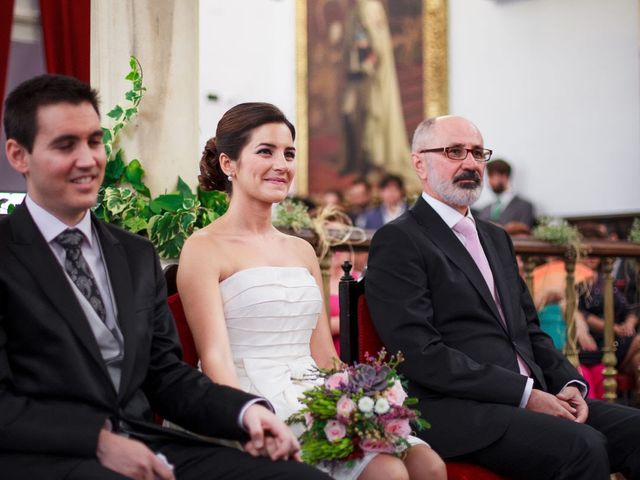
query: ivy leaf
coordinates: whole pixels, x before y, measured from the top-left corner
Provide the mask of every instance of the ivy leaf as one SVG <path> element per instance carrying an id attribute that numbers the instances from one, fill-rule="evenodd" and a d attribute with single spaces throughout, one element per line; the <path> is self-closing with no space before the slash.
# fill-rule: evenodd
<path id="1" fill-rule="evenodd" d="M 131 107 L 133 108 L 128 108 L 125 112 L 125 118 L 128 120 L 130 120 L 132 116 L 136 114 L 138 111 L 139 110 L 135 107 Z"/>
<path id="2" fill-rule="evenodd" d="M 102 127 L 103 136 L 102 140 L 105 144 L 111 141 L 112 141 L 112 136 L 110 130 L 106 128 Z"/>
<path id="3" fill-rule="evenodd" d="M 7 214 L 10 214 L 15 210 L 16 206 L 15 204 L 9 204 L 7 208 Z"/>
<path id="4" fill-rule="evenodd" d="M 111 111 L 107 113 L 107 117 L 108 116 L 116 120 L 119 120 L 122 116 L 124 112 L 123 108 L 119 105 L 116 105 Z"/>
<path id="5" fill-rule="evenodd" d="M 125 169 L 125 165 L 122 156 L 122 151 L 120 148 L 116 154 L 114 159 L 107 162 L 105 170 L 105 177 L 102 185 L 109 186 L 119 181 Z"/>
<path id="6" fill-rule="evenodd" d="M 139 98 L 139 94 L 136 92 L 132 90 L 131 90 L 125 93 L 125 99 L 126 99 L 133 102 Z"/>
<path id="7" fill-rule="evenodd" d="M 181 209 L 183 205 L 183 199 L 182 195 L 178 194 L 165 194 L 157 197 L 151 201 L 150 207 L 152 212 L 158 214 L 164 210 L 165 211 L 174 213 Z"/>
<path id="8" fill-rule="evenodd" d="M 150 219 L 148 229 L 150 239 L 156 247 L 160 256 L 164 258 L 177 258 L 187 237 L 191 234 L 193 226 L 195 222 L 195 215 L 190 212 L 183 212 L 176 214 L 169 212 L 165 212 L 164 214 L 155 216 Z"/>
<path id="9" fill-rule="evenodd" d="M 177 191 L 186 198 L 194 198 L 194 200 L 196 196 L 193 193 L 191 189 L 183 180 L 179 175 L 178 180 L 177 187 Z"/>
<path id="10" fill-rule="evenodd" d="M 196 204 L 197 200 L 194 198 L 183 198 L 183 204 L 182 206 L 184 210 L 191 210 L 195 208 L 196 208 Z"/>
<path id="11" fill-rule="evenodd" d="M 209 209 L 217 213 L 219 216 L 225 213 L 228 207 L 228 198 L 225 192 L 217 191 L 205 191 L 199 188 L 198 187 L 197 193 L 198 199 L 204 208 Z"/>
<path id="12" fill-rule="evenodd" d="M 134 188 L 138 185 L 142 185 L 142 178 L 145 173 L 143 168 L 139 160 L 134 159 L 126 166 L 125 173 L 125 178 Z"/>
<path id="13" fill-rule="evenodd" d="M 137 233 L 147 230 L 147 223 L 144 219 L 137 216 L 133 216 L 130 218 L 126 219 L 123 223 L 127 230 Z"/>

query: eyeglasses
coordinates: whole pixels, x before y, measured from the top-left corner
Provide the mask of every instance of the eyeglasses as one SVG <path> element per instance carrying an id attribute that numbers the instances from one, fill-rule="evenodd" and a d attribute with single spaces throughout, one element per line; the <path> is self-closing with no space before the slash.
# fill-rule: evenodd
<path id="1" fill-rule="evenodd" d="M 445 147 L 426 149 L 419 150 L 419 153 L 440 152 L 444 153 L 446 157 L 453 160 L 462 161 L 467 158 L 468 153 L 471 153 L 472 157 L 478 162 L 485 163 L 489 161 L 492 154 L 492 149 L 474 148 L 471 149 L 460 146 L 452 146 L 450 147 Z"/>

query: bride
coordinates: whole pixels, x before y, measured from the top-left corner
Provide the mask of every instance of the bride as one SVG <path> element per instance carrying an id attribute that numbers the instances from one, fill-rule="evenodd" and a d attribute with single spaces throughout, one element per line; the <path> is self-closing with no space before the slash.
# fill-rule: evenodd
<path id="1" fill-rule="evenodd" d="M 201 361 L 201 368 L 213 381 L 249 391 L 269 400 L 281 418 L 286 418 L 301 407 L 297 399 L 304 390 L 313 386 L 303 379 L 310 366 L 330 367 L 336 354 L 322 301 L 320 270 L 314 250 L 305 240 L 282 233 L 271 225 L 272 206 L 286 198 L 295 173 L 296 153 L 294 145 L 295 129 L 278 108 L 268 103 L 243 103 L 227 111 L 219 122 L 215 137 L 207 141 L 200 164 L 202 189 L 227 191 L 231 197 L 228 211 L 213 223 L 193 234 L 183 247 L 177 281 L 179 292 Z M 330 472 L 334 477 L 367 480 L 385 479 L 446 479 L 444 463 L 436 453 L 422 441 L 415 439 L 404 460 L 387 454 L 368 454 L 351 467 L 344 465 Z"/>

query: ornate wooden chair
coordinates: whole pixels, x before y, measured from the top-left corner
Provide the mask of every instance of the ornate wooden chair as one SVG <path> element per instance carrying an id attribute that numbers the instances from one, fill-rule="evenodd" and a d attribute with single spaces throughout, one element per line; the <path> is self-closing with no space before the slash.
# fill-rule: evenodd
<path id="1" fill-rule="evenodd" d="M 348 363 L 364 361 L 365 353 L 374 355 L 384 346 L 378 336 L 373 324 L 364 294 L 366 275 L 363 273 L 357 282 L 350 274 L 352 266 L 350 262 L 345 261 L 342 267 L 344 274 L 339 284 L 340 326 L 340 356 L 342 361 Z M 506 480 L 506 479 L 482 467 L 476 465 L 456 462 L 446 462 L 448 480 Z"/>

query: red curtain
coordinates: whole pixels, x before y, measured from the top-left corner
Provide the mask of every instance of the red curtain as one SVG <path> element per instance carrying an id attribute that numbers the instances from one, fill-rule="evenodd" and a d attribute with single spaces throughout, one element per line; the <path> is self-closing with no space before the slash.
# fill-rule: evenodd
<path id="1" fill-rule="evenodd" d="M 40 0 L 41 19 L 43 32 L 43 40 L 48 73 L 69 75 L 88 83 L 90 82 L 90 0 Z"/>
<path id="2" fill-rule="evenodd" d="M 0 119 L 2 116 L 3 102 L 8 70 L 9 58 L 11 39 L 11 34 L 13 18 L 14 0 L 0 0 Z"/>

